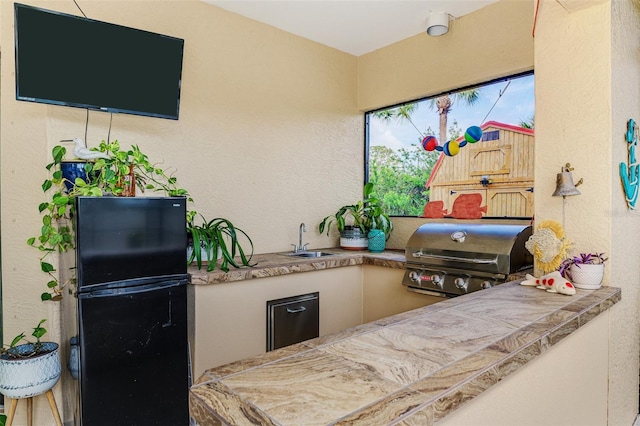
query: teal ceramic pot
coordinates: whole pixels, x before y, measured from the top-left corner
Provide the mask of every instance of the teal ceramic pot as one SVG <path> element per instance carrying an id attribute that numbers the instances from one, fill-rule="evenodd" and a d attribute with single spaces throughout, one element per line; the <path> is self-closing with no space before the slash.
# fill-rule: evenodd
<path id="1" fill-rule="evenodd" d="M 386 239 L 385 235 L 383 231 L 378 229 L 371 229 L 368 234 L 368 248 L 370 252 L 377 253 L 384 251 L 385 247 Z"/>

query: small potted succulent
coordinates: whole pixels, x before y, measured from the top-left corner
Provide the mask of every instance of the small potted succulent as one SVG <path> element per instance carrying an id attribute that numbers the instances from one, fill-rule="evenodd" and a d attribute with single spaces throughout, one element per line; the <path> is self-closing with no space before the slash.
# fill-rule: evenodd
<path id="1" fill-rule="evenodd" d="M 604 253 L 580 253 L 579 255 L 568 258 L 564 260 L 558 269 L 561 275 L 573 283 L 577 288 L 588 289 L 595 289 L 600 288 L 604 274 L 604 264 L 608 259 Z"/>

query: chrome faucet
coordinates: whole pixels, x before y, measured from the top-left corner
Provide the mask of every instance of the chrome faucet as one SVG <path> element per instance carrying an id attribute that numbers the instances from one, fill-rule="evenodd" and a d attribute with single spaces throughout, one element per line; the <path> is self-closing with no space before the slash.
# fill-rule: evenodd
<path id="1" fill-rule="evenodd" d="M 303 238 L 302 236 L 303 232 L 306 232 L 306 227 L 304 223 L 301 223 L 299 229 L 299 243 L 298 245 L 294 244 L 290 244 L 295 248 L 293 249 L 294 253 L 302 252 L 306 251 L 306 249 L 308 245 L 308 243 L 303 245 Z"/>

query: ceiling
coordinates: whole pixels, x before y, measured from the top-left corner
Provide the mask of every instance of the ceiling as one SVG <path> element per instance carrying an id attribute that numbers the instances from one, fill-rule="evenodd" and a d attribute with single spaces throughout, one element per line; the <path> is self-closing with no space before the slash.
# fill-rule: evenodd
<path id="1" fill-rule="evenodd" d="M 498 0 L 203 0 L 208 3 L 300 36 L 357 56 L 421 33 L 426 30 L 426 19 L 431 12 L 446 12 L 454 19 L 477 10 Z"/>

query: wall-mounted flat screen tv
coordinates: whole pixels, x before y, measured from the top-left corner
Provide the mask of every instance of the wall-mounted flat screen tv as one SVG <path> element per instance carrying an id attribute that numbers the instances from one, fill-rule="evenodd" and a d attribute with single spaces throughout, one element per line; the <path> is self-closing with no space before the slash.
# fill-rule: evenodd
<path id="1" fill-rule="evenodd" d="M 84 108 L 108 112 L 125 113 L 178 120 L 184 40 L 169 36 L 15 3 L 16 100 Z"/>

